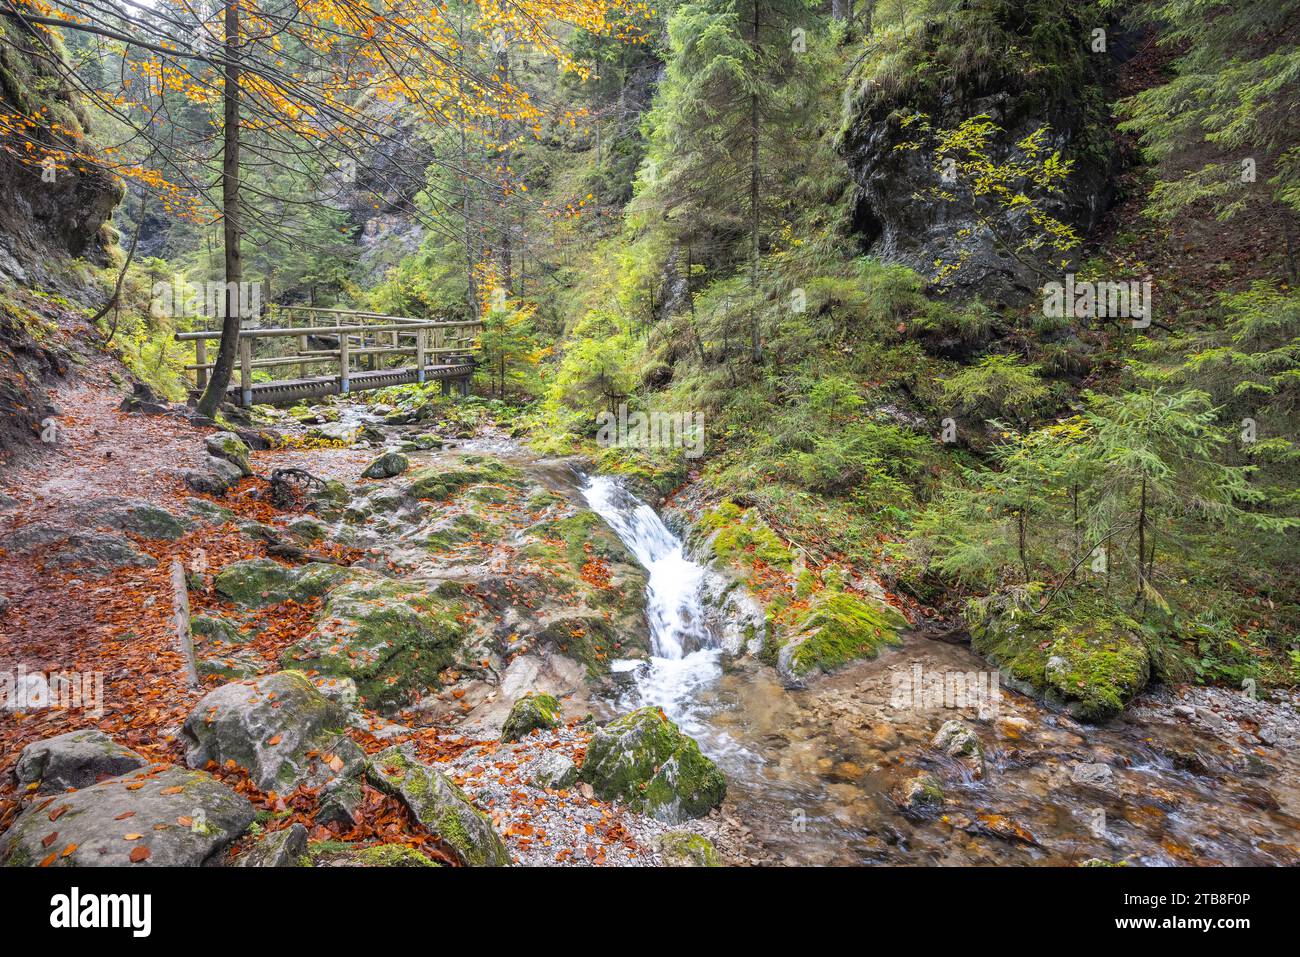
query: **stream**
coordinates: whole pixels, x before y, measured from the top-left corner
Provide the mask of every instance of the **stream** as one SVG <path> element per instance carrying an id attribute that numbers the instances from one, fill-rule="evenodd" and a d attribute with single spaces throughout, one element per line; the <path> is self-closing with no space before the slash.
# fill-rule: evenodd
<path id="1" fill-rule="evenodd" d="M 760 847 L 756 862 L 796 864 L 1072 864 L 1091 859 L 1138 864 L 1294 864 L 1300 861 L 1300 795 L 1294 747 L 1295 700 L 1276 704 L 1217 689 L 1156 690 L 1144 695 L 1122 717 L 1103 727 L 1088 726 L 1042 707 L 1029 698 L 1003 688 L 984 713 L 898 694 L 900 682 L 926 676 L 981 675 L 988 682 L 997 675 L 966 647 L 908 634 L 902 646 L 795 690 L 782 688 L 772 670 L 750 659 L 726 660 L 705 596 L 708 570 L 692 559 L 654 510 L 609 476 L 587 478 L 581 494 L 649 571 L 645 605 L 653 652 L 649 661 L 617 661 L 615 671 L 632 671 L 635 683 L 615 701 L 619 708 L 658 705 L 720 765 L 729 780 L 727 812 L 739 819 Z M 931 746 L 935 731 L 953 717 L 976 729 L 986 750 L 983 773 Z M 904 814 L 893 797 L 903 780 L 920 772 L 934 775 L 946 792 L 942 813 Z"/>
<path id="2" fill-rule="evenodd" d="M 1071 865 L 1091 861 L 1145 865 L 1296 865 L 1300 858 L 1300 695 L 1279 693 L 1270 700 L 1230 688 L 1152 687 L 1107 725 L 1085 725 L 1004 686 L 983 712 L 960 701 L 924 700 L 898 693 L 900 680 L 946 681 L 955 676 L 996 681 L 996 672 L 964 644 L 935 640 L 914 629 L 875 659 L 854 662 L 795 691 L 782 686 L 774 668 L 734 649 L 736 628 L 714 600 L 719 574 L 697 562 L 656 511 L 613 477 L 584 475 L 568 460 L 540 458 L 514 440 L 494 434 L 448 444 L 445 450 L 410 453 L 415 464 L 450 462 L 463 453 L 492 456 L 525 471 L 532 480 L 601 516 L 648 574 L 644 597 L 651 656 L 612 662 L 612 678 L 577 692 L 565 710 L 590 707 L 603 719 L 647 704 L 662 708 L 726 774 L 729 792 L 720 813 L 730 836 L 719 850 L 736 863 L 799 865 Z M 948 756 L 933 744 L 938 728 L 955 718 L 974 730 L 983 746 L 984 764 Z M 527 686 L 550 690 L 546 671 L 533 670 L 519 687 L 487 685 L 464 700 L 496 713 Z M 919 775 L 931 775 L 944 791 L 941 807 L 905 808 L 900 789 Z"/>

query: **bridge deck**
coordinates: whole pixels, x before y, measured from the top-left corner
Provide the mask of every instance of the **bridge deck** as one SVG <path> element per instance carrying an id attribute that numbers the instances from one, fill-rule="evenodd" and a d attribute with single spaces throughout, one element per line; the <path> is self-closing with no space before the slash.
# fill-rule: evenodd
<path id="1" fill-rule="evenodd" d="M 319 398 L 342 393 L 340 378 L 336 375 L 279 380 L 266 382 L 253 382 L 251 386 L 252 402 L 256 404 L 273 404 L 311 398 Z M 412 366 L 393 369 L 351 372 L 347 393 L 373 390 L 419 381 L 418 370 Z M 459 364 L 427 366 L 425 370 L 425 381 L 443 380 L 449 383 L 454 380 L 467 381 L 474 371 L 474 363 L 464 362 Z M 235 404 L 241 403 L 241 386 L 234 382 L 228 389 L 228 395 Z"/>

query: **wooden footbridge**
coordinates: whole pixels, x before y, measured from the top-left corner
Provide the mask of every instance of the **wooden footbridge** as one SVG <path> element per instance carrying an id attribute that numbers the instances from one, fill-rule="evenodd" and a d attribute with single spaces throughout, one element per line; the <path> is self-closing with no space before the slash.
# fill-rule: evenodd
<path id="1" fill-rule="evenodd" d="M 455 389 L 467 395 L 482 323 L 475 321 L 452 322 L 414 319 L 346 309 L 271 305 L 258 323 L 246 323 L 238 335 L 238 380 L 230 385 L 227 398 L 239 405 L 290 403 L 305 399 L 385 388 L 406 383 L 440 380 L 445 394 Z M 176 333 L 177 341 L 194 341 L 197 360 L 185 368 L 195 372 L 197 388 L 204 389 L 213 363 L 208 361 L 208 343 L 222 338 L 219 330 Z M 297 367 L 297 378 L 266 378 L 259 370 Z M 330 367 L 326 374 L 308 374 L 322 365 Z"/>

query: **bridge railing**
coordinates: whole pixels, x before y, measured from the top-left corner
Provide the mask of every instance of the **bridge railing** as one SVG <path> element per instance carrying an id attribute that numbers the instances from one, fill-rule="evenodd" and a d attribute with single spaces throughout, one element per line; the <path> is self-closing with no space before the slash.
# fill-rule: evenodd
<path id="1" fill-rule="evenodd" d="M 395 358 L 412 357 L 416 381 L 423 383 L 429 368 L 439 366 L 441 358 L 469 355 L 478 347 L 477 339 L 482 325 L 478 320 L 458 321 L 427 320 L 334 308 L 271 305 L 260 322 L 244 324 L 239 333 L 237 352 L 241 405 L 252 404 L 253 370 L 297 366 L 299 378 L 307 380 L 309 366 L 333 366 L 339 393 L 349 393 L 355 365 L 365 358 L 372 369 Z M 195 342 L 195 361 L 184 368 L 196 373 L 196 386 L 202 390 L 215 363 L 208 361 L 207 343 L 221 339 L 220 329 L 177 333 L 175 340 Z M 291 340 L 292 352 L 280 350 L 277 354 L 256 356 L 259 343 L 269 348 L 278 340 Z"/>

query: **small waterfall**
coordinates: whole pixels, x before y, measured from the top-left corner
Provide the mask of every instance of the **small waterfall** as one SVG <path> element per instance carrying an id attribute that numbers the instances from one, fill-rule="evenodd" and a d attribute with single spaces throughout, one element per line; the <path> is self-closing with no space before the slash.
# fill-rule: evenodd
<path id="1" fill-rule="evenodd" d="M 648 665 L 640 662 L 615 662 L 615 670 L 635 670 L 637 705 L 658 705 L 690 733 L 698 728 L 693 707 L 697 691 L 716 680 L 721 673 L 719 643 L 705 613 L 702 597 L 707 572 L 704 567 L 686 557 L 682 541 L 665 526 L 657 513 L 610 476 L 596 476 L 588 478 L 582 492 L 590 507 L 606 521 L 647 571 L 646 611 L 650 634 L 652 659 Z"/>

